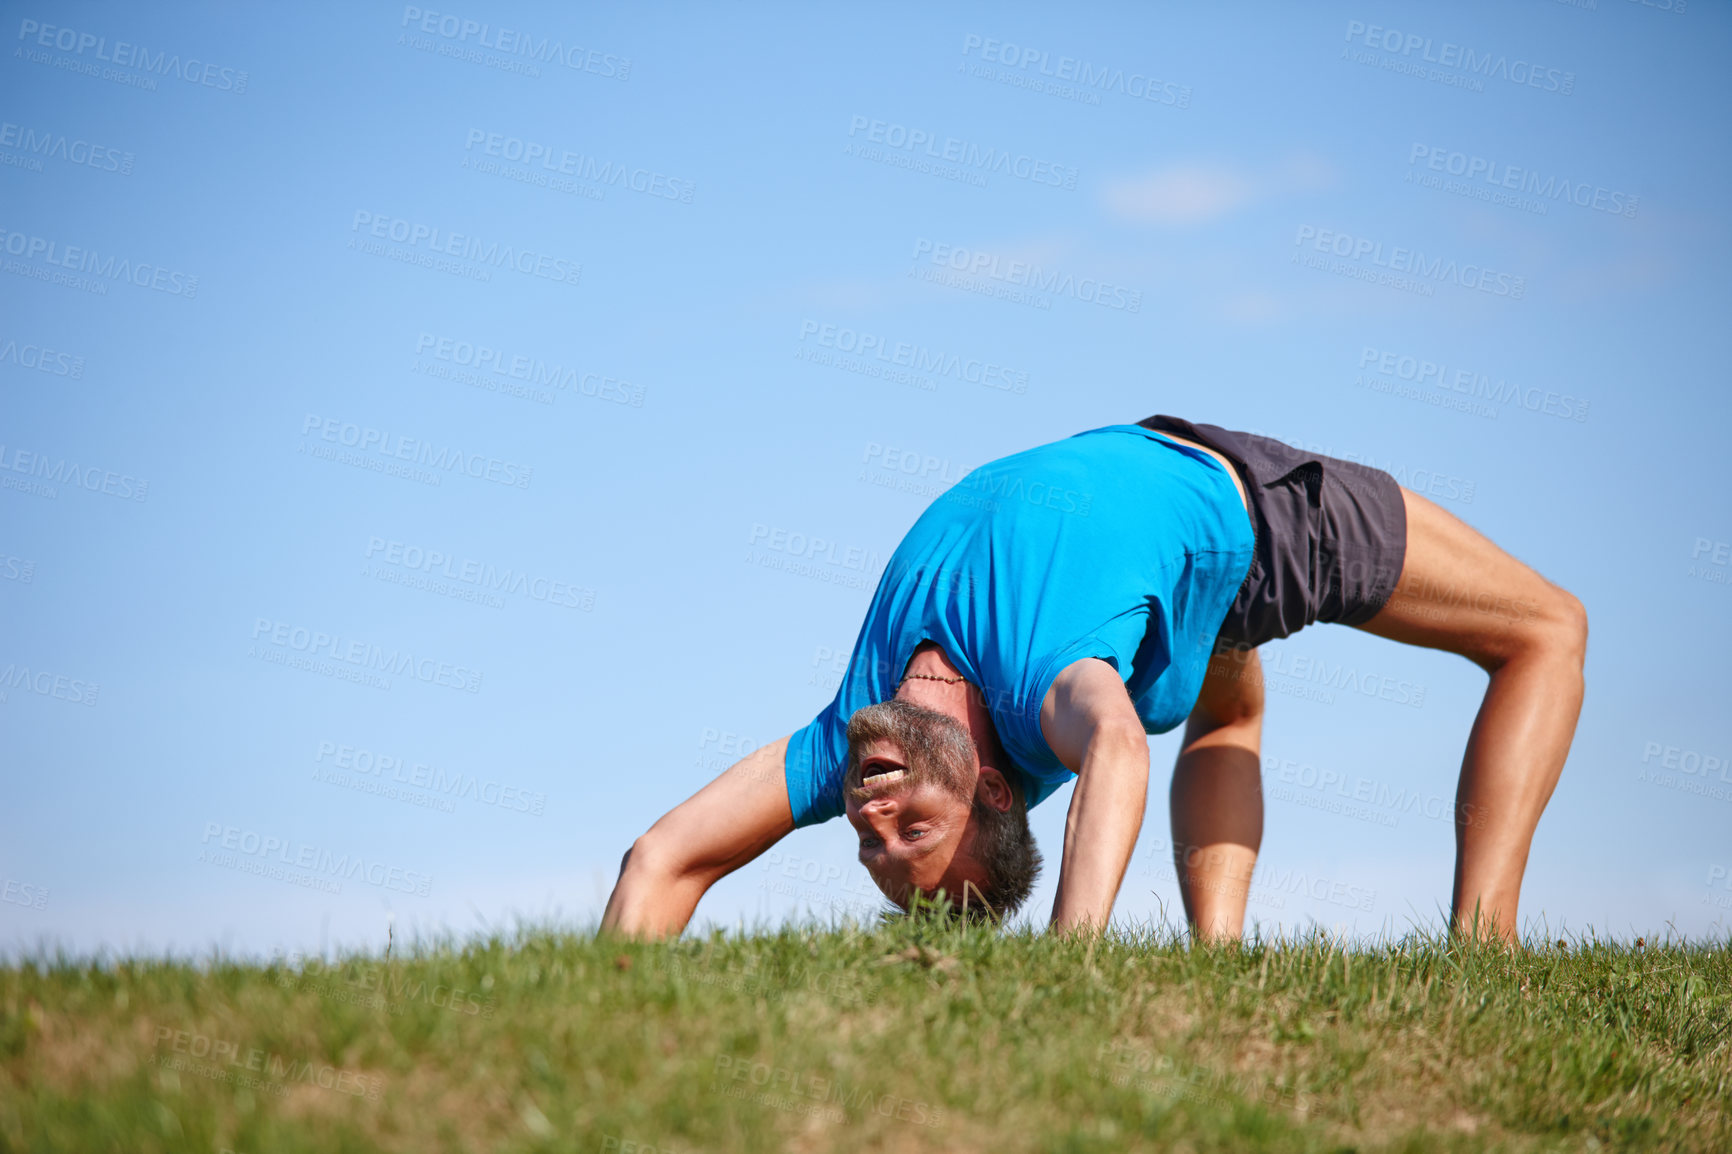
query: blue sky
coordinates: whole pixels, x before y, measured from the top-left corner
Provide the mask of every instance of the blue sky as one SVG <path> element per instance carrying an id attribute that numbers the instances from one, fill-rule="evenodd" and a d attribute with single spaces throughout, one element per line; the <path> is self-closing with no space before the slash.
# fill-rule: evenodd
<path id="1" fill-rule="evenodd" d="M 829 698 L 883 560 L 932 496 L 975 464 L 1080 430 L 1169 411 L 1384 466 L 1583 599 L 1593 623 L 1586 706 L 1568 766 L 1533 845 L 1522 917 L 1569 931 L 1721 933 L 1732 910 L 1732 724 L 1727 720 L 1732 518 L 1725 490 L 1729 17 L 1722 7 L 1609 0 L 1468 6 L 1366 1 L 1336 5 L 731 7 L 180 6 L 171 14 L 97 4 L 6 4 L 0 79 L 0 495 L 0 946 L 268 952 L 383 942 L 386 929 L 467 932 L 520 919 L 594 920 L 632 837 L 744 751 L 804 726 Z M 1249 912 L 1267 927 L 1320 924 L 1360 935 L 1439 923 L 1454 851 L 1446 806 L 1485 675 L 1458 658 L 1320 627 L 1268 648 L 1267 833 Z M 877 907 L 846 829 L 804 829 L 712 891 L 697 918 L 723 926 Z M 1174 916 L 1164 799 L 1177 735 L 1156 736 L 1149 816 L 1116 912 L 1127 921 Z M 1057 860 L 1068 787 L 1031 815 L 1050 862 Z M 1056 864 L 1028 909 L 1045 921 Z"/>

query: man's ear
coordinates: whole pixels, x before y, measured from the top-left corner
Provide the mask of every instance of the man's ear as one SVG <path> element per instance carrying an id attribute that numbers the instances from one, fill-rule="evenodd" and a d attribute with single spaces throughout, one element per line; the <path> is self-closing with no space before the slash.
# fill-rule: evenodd
<path id="1" fill-rule="evenodd" d="M 993 767 L 982 765 L 979 770 L 975 794 L 976 800 L 1000 812 L 1008 812 L 1014 804 L 1014 795 L 1008 782 L 1000 771 Z"/>

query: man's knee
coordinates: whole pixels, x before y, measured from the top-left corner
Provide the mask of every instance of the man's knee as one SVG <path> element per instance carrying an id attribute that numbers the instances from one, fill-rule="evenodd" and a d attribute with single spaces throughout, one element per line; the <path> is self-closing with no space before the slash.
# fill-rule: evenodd
<path id="1" fill-rule="evenodd" d="M 1588 618 L 1586 609 L 1580 599 L 1556 585 L 1550 587 L 1548 595 L 1528 614 L 1520 633 L 1524 652 L 1569 657 L 1578 667 L 1585 662 L 1588 633 Z"/>
<path id="2" fill-rule="evenodd" d="M 1584 604 L 1572 594 L 1557 588 L 1560 641 L 1580 662 L 1585 661 L 1588 637 L 1588 615 Z"/>

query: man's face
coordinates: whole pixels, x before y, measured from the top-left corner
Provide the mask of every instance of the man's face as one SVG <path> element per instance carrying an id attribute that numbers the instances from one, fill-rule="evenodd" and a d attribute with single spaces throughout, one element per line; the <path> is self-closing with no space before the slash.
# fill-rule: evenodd
<path id="1" fill-rule="evenodd" d="M 873 740 L 861 751 L 857 780 L 852 777 L 846 784 L 867 794 L 863 801 L 846 789 L 846 816 L 860 837 L 859 859 L 888 898 L 905 907 L 912 889 L 930 893 L 942 888 L 960 903 L 965 881 L 981 888 L 985 881 L 984 870 L 965 853 L 960 853 L 972 839 L 970 824 L 973 796 L 930 779 L 916 781 L 903 751 L 889 740 Z M 970 765 L 969 785 L 978 774 L 978 760 Z"/>

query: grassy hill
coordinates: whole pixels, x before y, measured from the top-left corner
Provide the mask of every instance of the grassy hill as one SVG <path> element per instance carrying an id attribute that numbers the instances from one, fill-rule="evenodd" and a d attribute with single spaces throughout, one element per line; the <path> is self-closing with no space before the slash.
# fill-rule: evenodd
<path id="1" fill-rule="evenodd" d="M 606 1154 L 718 1151 L 1732 1150 L 1732 950 L 1726 946 L 1538 942 L 1516 953 L 1420 938 L 1344 949 L 1325 937 L 1194 951 L 1164 934 L 1117 934 L 1091 942 L 902 921 L 884 926 L 795 929 L 652 946 L 545 931 L 332 961 L 284 959 L 273 965 L 44 959 L 0 969 L 0 1151 L 235 1151 L 582 1151 Z"/>

